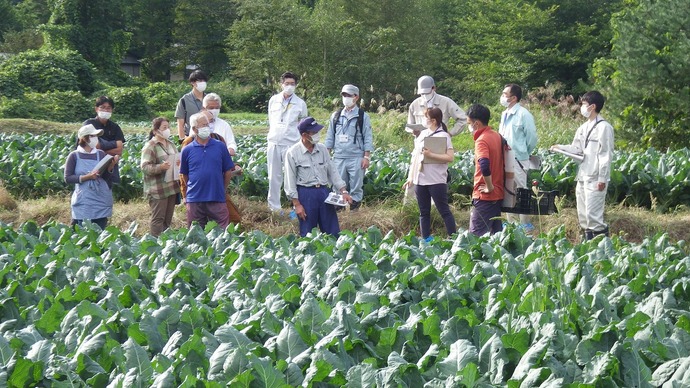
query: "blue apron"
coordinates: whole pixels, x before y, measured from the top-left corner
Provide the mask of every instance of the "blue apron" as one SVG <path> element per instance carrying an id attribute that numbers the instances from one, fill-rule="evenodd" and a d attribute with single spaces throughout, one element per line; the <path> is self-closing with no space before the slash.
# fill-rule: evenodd
<path id="1" fill-rule="evenodd" d="M 112 192 L 107 183 L 101 176 L 94 180 L 89 180 L 75 184 L 75 189 L 71 199 L 72 219 L 78 220 L 106 218 L 112 216 L 113 200 Z M 75 167 L 75 174 L 80 175 L 84 175 L 90 173 L 96 166 L 100 159 L 100 153 L 97 153 L 97 160 L 81 159 L 78 152 L 76 152 L 77 161 Z"/>

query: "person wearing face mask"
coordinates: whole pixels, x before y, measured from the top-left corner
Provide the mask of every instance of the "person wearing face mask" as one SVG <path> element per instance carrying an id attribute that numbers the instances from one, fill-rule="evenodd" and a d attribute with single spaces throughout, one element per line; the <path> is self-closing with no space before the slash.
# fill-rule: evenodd
<path id="1" fill-rule="evenodd" d="M 97 117 L 85 120 L 82 125 L 92 125 L 97 129 L 102 131 L 97 148 L 101 149 L 111 156 L 122 156 L 125 139 L 123 132 L 119 125 L 111 120 L 112 115 L 115 105 L 113 100 L 106 96 L 101 96 L 96 99 L 95 108 Z M 115 165 L 111 179 L 111 183 L 120 183 L 119 165 Z"/>
<path id="2" fill-rule="evenodd" d="M 187 226 L 197 221 L 202 228 L 210 221 L 214 221 L 223 229 L 227 227 L 230 222 L 230 216 L 226 201 L 226 189 L 230 182 L 232 177 L 242 173 L 242 169 L 234 164 L 230 155 L 224 143 L 211 137 L 211 131 L 209 125 L 209 113 L 203 111 L 190 116 L 191 131 L 195 134 L 194 140 L 182 149 L 180 161 L 180 181 L 185 183 L 183 193 L 187 214 Z"/>
<path id="3" fill-rule="evenodd" d="M 502 230 L 502 223 L 500 219 L 502 203 L 504 195 L 504 149 L 501 136 L 487 125 L 490 119 L 490 112 L 488 108 L 482 105 L 474 104 L 467 111 L 469 128 L 475 142 L 474 157 L 476 162 L 472 198 L 473 207 L 471 211 L 469 231 L 478 236 L 488 233 L 493 234 Z"/>
<path id="4" fill-rule="evenodd" d="M 322 232 L 338 236 L 340 231 L 337 214 L 333 205 L 324 202 L 331 191 L 331 187 L 341 194 L 344 200 L 351 204 L 352 199 L 346 189 L 346 185 L 332 162 L 328 149 L 314 138 L 323 127 L 310 116 L 300 121 L 298 128 L 300 135 L 300 142 L 290 147 L 286 154 L 284 171 L 285 175 L 285 193 L 292 202 L 296 214 L 299 220 L 300 235 L 303 237 L 318 225 Z"/>
<path id="5" fill-rule="evenodd" d="M 325 145 L 329 150 L 333 150 L 333 157 L 334 163 L 341 177 L 346 183 L 353 201 L 349 210 L 356 210 L 361 204 L 363 197 L 363 186 L 364 174 L 369 165 L 373 148 L 373 132 L 369 115 L 357 106 L 360 99 L 359 90 L 355 85 L 343 85 L 341 92 L 344 108 L 332 113 L 330 120 L 330 127 L 326 134 Z"/>
<path id="6" fill-rule="evenodd" d="M 222 137 L 229 151 L 231 156 L 235 157 L 237 148 L 237 144 L 235 138 L 232 128 L 228 122 L 219 117 L 220 109 L 222 102 L 220 96 L 215 93 L 208 93 L 203 100 L 203 108 L 213 115 L 210 125 L 213 134 L 217 134 Z"/>
<path id="7" fill-rule="evenodd" d="M 90 220 L 104 230 L 107 225 L 108 217 L 112 216 L 113 198 L 110 181 L 113 169 L 119 159 L 119 155 L 115 155 L 109 165 L 101 175 L 96 168 L 98 164 L 106 155 L 104 151 L 96 148 L 99 141 L 98 137 L 104 132 L 89 124 L 81 127 L 77 134 L 78 142 L 77 149 L 69 154 L 65 163 L 64 178 L 66 183 L 76 185 L 71 198 L 72 225 L 81 225 L 84 220 Z"/>
<path id="8" fill-rule="evenodd" d="M 609 226 L 604 221 L 605 198 L 610 177 L 614 146 L 614 140 L 613 127 L 600 114 L 605 102 L 605 98 L 599 91 L 589 91 L 581 99 L 580 114 L 587 119 L 577 130 L 573 142 L 569 145 L 553 145 L 550 150 L 559 149 L 575 155 L 580 155 L 584 158 L 579 163 L 576 179 L 576 195 L 578 219 L 585 241 L 602 234 L 609 237 Z"/>
<path id="9" fill-rule="evenodd" d="M 280 79 L 282 91 L 271 97 L 268 103 L 268 111 L 269 131 L 267 137 L 267 161 L 269 185 L 267 198 L 269 209 L 275 212 L 282 212 L 281 201 L 281 187 L 283 183 L 283 168 L 286 153 L 289 147 L 300 141 L 300 134 L 297 128 L 299 121 L 308 116 L 306 103 L 299 97 L 294 94 L 297 83 L 297 78 L 292 72 L 284 72 Z"/>
<path id="10" fill-rule="evenodd" d="M 190 92 L 182 96 L 178 102 L 176 107 L 175 116 L 177 122 L 178 138 L 181 143 L 190 133 L 190 119 L 192 115 L 202 110 L 202 101 L 205 95 L 205 91 L 207 87 L 208 77 L 202 70 L 195 70 L 190 75 L 188 80 L 192 88 Z"/>
<path id="11" fill-rule="evenodd" d="M 448 203 L 448 187 L 447 183 L 448 171 L 448 164 L 453 162 L 455 156 L 451 138 L 443 121 L 442 111 L 438 108 L 431 108 L 426 111 L 425 124 L 426 128 L 415 138 L 415 144 L 407 180 L 403 187 L 405 189 L 410 186 L 414 186 L 420 214 L 420 229 L 422 237 L 428 242 L 432 240 L 431 231 L 431 209 L 432 199 L 442 218 L 449 236 L 455 233 L 457 229 L 455 220 Z M 436 152 L 426 147 L 425 140 L 432 137 L 444 139 L 445 147 L 445 152 Z"/>
<path id="12" fill-rule="evenodd" d="M 149 139 L 142 150 L 141 159 L 141 167 L 144 178 L 144 194 L 148 201 L 151 209 L 150 234 L 156 237 L 171 226 L 173 216 L 177 198 L 180 191 L 179 181 L 176 176 L 175 172 L 179 172 L 177 147 L 170 139 L 171 135 L 169 121 L 163 117 L 159 117 L 153 120 L 153 128 L 149 135 Z"/>
<path id="13" fill-rule="evenodd" d="M 436 92 L 435 82 L 432 77 L 425 75 L 419 78 L 417 86 L 417 92 L 420 96 L 411 103 L 409 108 L 407 124 L 423 124 L 426 110 L 434 107 L 440 109 L 443 114 L 444 124 L 449 128 L 448 132 L 451 136 L 455 136 L 459 134 L 467 122 L 467 118 L 465 112 L 451 99 Z M 455 121 L 452 127 L 449 126 L 449 118 L 453 118 Z M 410 133 L 410 128 L 405 129 Z"/>
<path id="14" fill-rule="evenodd" d="M 527 184 L 527 177 L 530 167 L 530 163 L 529 159 L 531 154 L 535 149 L 537 144 L 537 135 L 533 115 L 519 103 L 523 94 L 520 86 L 515 84 L 507 84 L 503 90 L 500 100 L 500 104 L 506 108 L 502 113 L 499 128 L 499 132 L 506 140 L 511 149 L 514 151 L 516 161 L 515 166 L 514 177 L 517 188 L 530 188 Z M 507 213 L 507 218 L 508 222 L 515 222 L 519 220 L 521 228 L 528 233 L 534 231 L 534 227 L 531 221 L 529 215 Z"/>

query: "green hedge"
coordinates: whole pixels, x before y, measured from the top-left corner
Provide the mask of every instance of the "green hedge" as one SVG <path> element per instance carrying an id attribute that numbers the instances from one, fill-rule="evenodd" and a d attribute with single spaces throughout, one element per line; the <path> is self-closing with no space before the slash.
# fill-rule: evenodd
<path id="1" fill-rule="evenodd" d="M 93 66 L 81 56 L 78 52 L 69 50 L 56 50 L 42 49 L 40 50 L 30 50 L 15 55 L 0 63 L 0 75 L 13 79 L 25 88 L 32 91 L 42 93 L 57 91 L 77 91 L 86 96 L 94 92 L 96 85 Z"/>
<path id="2" fill-rule="evenodd" d="M 33 92 L 24 94 L 21 98 L 8 99 L 3 97 L 0 101 L 0 117 L 7 118 L 26 118 L 62 122 L 71 122 L 80 121 L 85 118 L 93 116 L 93 107 L 91 101 L 76 91 L 54 91 L 56 92 L 37 93 Z"/>

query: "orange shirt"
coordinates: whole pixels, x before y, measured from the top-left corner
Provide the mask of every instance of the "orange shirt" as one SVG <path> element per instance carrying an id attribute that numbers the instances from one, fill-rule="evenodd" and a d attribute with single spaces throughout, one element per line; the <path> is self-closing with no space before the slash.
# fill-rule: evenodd
<path id="1" fill-rule="evenodd" d="M 475 162 L 474 186 L 472 198 L 487 201 L 493 201 L 502 200 L 504 196 L 504 153 L 501 136 L 496 132 L 487 126 L 474 132 L 475 148 L 474 154 Z M 479 187 L 486 185 L 483 177 L 479 163 L 479 158 L 488 158 L 490 162 L 490 166 L 492 181 L 494 189 L 491 193 L 481 193 Z"/>

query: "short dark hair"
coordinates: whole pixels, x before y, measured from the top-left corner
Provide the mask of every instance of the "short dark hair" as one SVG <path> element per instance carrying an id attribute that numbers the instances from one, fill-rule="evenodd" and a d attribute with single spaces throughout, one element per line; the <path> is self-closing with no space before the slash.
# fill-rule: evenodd
<path id="1" fill-rule="evenodd" d="M 474 104 L 470 106 L 466 113 L 468 118 L 479 121 L 484 125 L 488 125 L 490 118 L 490 110 L 486 107 L 480 104 Z"/>
<path id="2" fill-rule="evenodd" d="M 291 72 L 287 71 L 289 72 L 284 72 L 281 76 L 280 80 L 281 84 L 287 79 L 290 78 L 295 80 L 296 83 L 298 80 L 297 76 Z"/>
<path id="3" fill-rule="evenodd" d="M 510 88 L 510 93 L 511 95 L 516 97 L 518 102 L 521 100 L 522 96 L 522 89 L 519 85 L 510 83 L 512 84 L 506 84 L 504 88 Z"/>
<path id="4" fill-rule="evenodd" d="M 598 114 L 603 107 L 606 99 L 600 92 L 596 91 L 591 91 L 586 93 L 581 97 L 581 101 L 587 102 L 589 104 L 595 104 L 595 110 Z"/>
<path id="5" fill-rule="evenodd" d="M 208 81 L 208 77 L 207 76 L 203 71 L 199 70 L 194 70 L 190 75 L 188 79 L 190 83 L 200 81 Z"/>
<path id="6" fill-rule="evenodd" d="M 106 103 L 109 103 L 112 108 L 114 109 L 115 107 L 114 101 L 110 97 L 104 96 L 100 96 L 96 99 L 95 106 L 98 107 Z"/>

